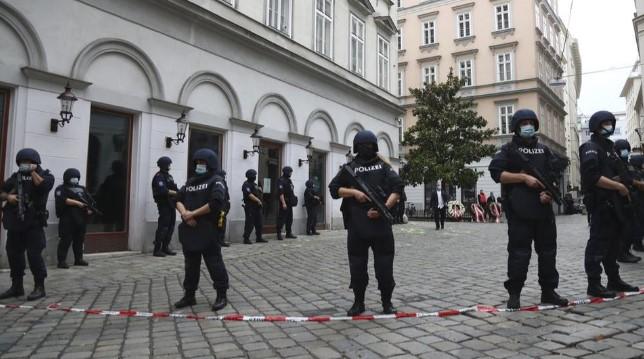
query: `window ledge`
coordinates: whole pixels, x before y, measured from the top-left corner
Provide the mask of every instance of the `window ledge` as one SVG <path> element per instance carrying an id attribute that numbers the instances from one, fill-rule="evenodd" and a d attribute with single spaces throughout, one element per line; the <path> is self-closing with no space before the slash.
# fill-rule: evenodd
<path id="1" fill-rule="evenodd" d="M 419 46 L 420 51 L 421 50 L 428 49 L 434 49 L 439 47 L 439 43 L 437 42 L 433 43 L 432 43 L 424 45 Z"/>
<path id="2" fill-rule="evenodd" d="M 404 56 L 406 53 L 406 49 L 401 49 L 399 50 L 398 51 L 398 55 L 400 56 Z"/>
<path id="3" fill-rule="evenodd" d="M 473 36 L 470 36 L 459 38 L 454 39 L 454 43 L 456 44 L 470 42 L 474 42 L 476 36 L 472 35 Z"/>
<path id="4" fill-rule="evenodd" d="M 515 29 L 516 28 L 512 27 L 511 28 L 493 31 L 492 34 L 495 37 L 500 36 L 513 35 L 515 31 Z"/>

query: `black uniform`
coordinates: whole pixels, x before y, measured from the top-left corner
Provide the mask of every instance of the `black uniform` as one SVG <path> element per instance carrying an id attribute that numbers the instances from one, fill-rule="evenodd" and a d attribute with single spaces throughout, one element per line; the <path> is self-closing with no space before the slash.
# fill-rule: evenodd
<path id="1" fill-rule="evenodd" d="M 290 176 L 292 172 L 291 168 L 287 166 L 283 170 L 283 175 L 279 178 L 277 183 L 278 191 L 278 196 L 283 195 L 286 206 L 286 210 L 282 206 L 281 201 L 278 200 L 277 232 L 278 240 L 282 239 L 281 231 L 284 226 L 286 227 L 286 238 L 297 238 L 292 234 L 293 212 L 293 207 L 297 205 L 297 198 L 294 193 L 294 186 Z"/>
<path id="2" fill-rule="evenodd" d="M 639 262 L 642 258 L 632 254 L 630 250 L 632 245 L 636 243 L 638 234 L 641 230 L 637 213 L 641 205 L 640 196 L 640 192 L 633 184 L 633 180 L 640 180 L 639 175 L 634 166 L 629 163 L 628 158 L 630 153 L 631 147 L 628 141 L 621 139 L 614 142 L 614 148 L 622 163 L 620 168 L 626 178 L 621 182 L 627 184 L 630 194 L 630 203 L 625 208 L 624 212 L 626 220 L 622 234 L 620 252 L 617 259 L 618 262 L 629 263 L 634 263 Z"/>
<path id="3" fill-rule="evenodd" d="M 35 172 L 44 179 L 39 185 L 35 185 L 32 178 L 31 171 L 15 172 L 5 181 L 1 188 L 2 193 L 19 195 L 22 191 L 22 198 L 18 198 L 24 205 L 24 214 L 21 218 L 18 204 L 12 204 L 8 202 L 4 205 L 2 223 L 7 232 L 6 250 L 10 269 L 10 274 L 12 281 L 12 287 L 0 296 L 0 299 L 20 296 L 24 294 L 23 281 L 25 266 L 25 251 L 31 272 L 34 278 L 35 286 L 34 292 L 29 295 L 27 299 L 37 299 L 44 296 L 44 282 L 47 275 L 46 265 L 41 253 L 46 246 L 46 240 L 44 229 L 47 225 L 48 215 L 46 207 L 48 196 L 54 184 L 54 176 L 48 171 L 40 167 L 40 157 L 34 149 L 23 149 L 17 153 L 17 164 L 27 160 L 37 165 Z"/>
<path id="4" fill-rule="evenodd" d="M 174 255 L 175 253 L 169 249 L 169 245 L 171 241 L 176 222 L 176 200 L 170 195 L 169 191 L 178 191 L 178 188 L 169 172 L 169 163 L 165 162 L 170 158 L 159 158 L 158 164 L 162 168 L 153 176 L 152 185 L 153 196 L 156 203 L 159 215 L 154 245 L 154 256 Z M 167 159 L 166 161 L 161 161 Z"/>
<path id="5" fill-rule="evenodd" d="M 247 179 L 242 186 L 242 191 L 244 207 L 245 219 L 243 239 L 246 244 L 250 244 L 250 235 L 254 228 L 255 230 L 256 242 L 265 242 L 262 238 L 263 224 L 263 220 L 261 206 L 256 202 L 250 199 L 248 195 L 252 194 L 261 200 L 261 191 L 255 182 L 256 176 L 256 172 L 253 170 L 248 170 L 246 174 Z"/>
<path id="6" fill-rule="evenodd" d="M 388 313 L 395 311 L 391 305 L 391 297 L 395 284 L 393 273 L 393 263 L 395 251 L 394 239 L 391 225 L 382 217 L 375 219 L 368 218 L 367 213 L 372 206 L 368 203 L 360 203 L 352 197 L 343 199 L 341 206 L 345 227 L 348 231 L 347 244 L 351 279 L 350 286 L 354 291 L 355 299 L 354 306 L 349 310 L 348 315 L 356 315 L 364 311 L 364 294 L 369 280 L 367 268 L 369 247 L 373 251 L 375 272 L 383 304 L 384 311 Z M 380 187 L 384 195 L 381 201 L 385 202 L 391 193 L 401 193 L 404 187 L 403 182 L 394 169 L 375 155 L 377 151 L 377 141 L 375 135 L 369 131 L 360 131 L 354 140 L 354 152 L 360 153 L 359 144 L 371 144 L 376 148 L 367 152 L 364 156 L 358 155 L 349 165 L 353 168 L 356 175 L 374 187 Z M 351 188 L 356 186 L 354 180 L 346 172 L 341 170 L 329 184 L 329 190 L 332 198 L 336 199 L 340 198 L 339 188 Z"/>
<path id="7" fill-rule="evenodd" d="M 226 172 L 222 170 L 219 173 L 225 188 L 225 200 L 224 207 L 220 210 L 217 223 L 218 231 L 217 230 L 218 238 L 221 247 L 229 247 L 230 243 L 226 242 L 225 237 L 227 226 L 227 216 L 229 212 L 231 207 L 230 200 L 229 188 L 226 179 Z"/>
<path id="8" fill-rule="evenodd" d="M 307 235 L 319 234 L 316 229 L 317 221 L 317 216 L 320 206 L 321 202 L 319 198 L 319 193 L 315 190 L 313 181 L 309 180 L 306 183 L 306 188 L 304 194 L 304 206 L 307 211 L 307 220 L 306 231 Z"/>
<path id="9" fill-rule="evenodd" d="M 60 239 L 57 250 L 58 268 L 68 268 L 66 261 L 67 255 L 71 244 L 74 256 L 74 265 L 87 265 L 87 262 L 83 260 L 84 241 L 86 230 L 87 221 L 89 216 L 89 207 L 95 208 L 96 204 L 94 200 L 84 187 L 78 184 L 80 177 L 80 172 L 76 169 L 71 168 L 66 170 L 63 176 L 64 184 L 59 186 L 55 190 L 55 198 L 56 214 L 59 219 L 59 235 Z M 86 204 L 83 208 L 66 204 L 67 199 L 75 200 Z M 72 179 L 76 179 L 76 184 L 72 183 Z"/>
<path id="10" fill-rule="evenodd" d="M 600 111 L 591 116 L 589 123 L 589 129 L 593 134 L 590 140 L 581 145 L 579 149 L 582 187 L 590 215 L 590 237 L 586 247 L 584 264 L 588 280 L 588 294 L 592 296 L 605 297 L 613 297 L 617 291 L 629 291 L 638 289 L 623 282 L 619 275 L 619 266 L 616 261 L 620 248 L 620 238 L 625 227 L 622 205 L 626 200 L 616 191 L 601 188 L 596 185 L 601 177 L 611 179 L 619 175 L 616 164 L 620 161 L 613 148 L 613 143 L 607 137 L 613 132 L 616 121 L 614 115 L 606 111 Z M 608 278 L 608 288 L 602 287 L 601 282 L 602 264 Z M 604 128 L 605 123 L 612 123 L 612 131 Z"/>
<path id="11" fill-rule="evenodd" d="M 644 223 L 644 196 L 640 195 L 639 198 L 639 205 L 637 209 L 635 214 L 637 219 L 637 227 L 638 231 L 634 233 L 633 244 L 633 250 L 640 251 L 640 252 L 644 251 L 644 247 L 642 243 L 642 240 L 644 236 L 644 226 L 641 224 Z M 644 180 L 644 155 L 635 154 L 637 155 L 631 155 L 630 163 L 633 167 L 635 171 L 635 179 L 642 181 Z"/>

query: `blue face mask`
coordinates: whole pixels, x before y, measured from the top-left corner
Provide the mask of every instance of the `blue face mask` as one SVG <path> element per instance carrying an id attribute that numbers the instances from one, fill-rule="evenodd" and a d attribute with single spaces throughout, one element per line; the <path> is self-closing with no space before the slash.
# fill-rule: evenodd
<path id="1" fill-rule="evenodd" d="M 607 127 L 602 127 L 601 131 L 600 129 L 600 134 L 606 138 L 611 136 L 614 132 L 613 126 L 605 126 Z"/>
<path id="2" fill-rule="evenodd" d="M 525 125 L 520 127 L 520 131 L 519 133 L 520 137 L 525 138 L 530 138 L 534 137 L 536 130 L 535 132 L 535 127 L 532 125 Z"/>
<path id="3" fill-rule="evenodd" d="M 625 159 L 628 158 L 630 152 L 626 149 L 622 149 L 620 152 L 620 157 Z"/>
<path id="4" fill-rule="evenodd" d="M 207 165 L 205 164 L 197 164 L 195 168 L 195 173 L 198 175 L 202 175 L 206 173 L 207 173 Z"/>

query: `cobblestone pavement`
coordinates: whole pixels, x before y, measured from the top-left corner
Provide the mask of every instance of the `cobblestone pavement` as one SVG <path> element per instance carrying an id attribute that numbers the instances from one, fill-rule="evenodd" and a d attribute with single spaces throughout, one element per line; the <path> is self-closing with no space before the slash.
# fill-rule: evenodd
<path id="1" fill-rule="evenodd" d="M 88 316 L 76 313 L 0 309 L 0 358 L 146 358 L 213 358 L 271 358 L 275 357 L 320 358 L 453 358 L 507 358 L 548 357 L 621 358 L 644 357 L 644 295 L 613 302 L 544 312 L 501 313 L 497 314 L 473 313 L 445 318 L 411 318 L 396 320 L 314 323 L 230 322 Z M 476 304 L 503 305 L 507 295 L 502 285 L 506 269 L 506 226 L 494 224 L 448 223 L 444 231 L 435 232 L 433 223 L 416 222 L 395 227 L 396 239 L 395 277 L 397 282 L 393 303 L 403 311 L 431 311 L 469 306 Z M 348 285 L 348 269 L 344 231 L 331 231 L 315 238 L 302 236 L 297 239 L 265 244 L 237 245 L 223 250 L 231 279 L 230 305 L 220 313 L 308 315 L 344 315 L 353 301 Z M 59 302 L 66 306 L 87 308 L 165 311 L 182 296 L 183 257 L 158 258 L 137 254 L 89 256 L 90 268 L 51 269 L 47 284 L 48 297 L 36 304 L 44 305 Z M 559 243 L 558 267 L 561 277 L 560 294 L 571 297 L 584 297 L 586 283 L 583 267 L 583 253 L 588 231 L 584 216 L 558 217 Z M 194 313 L 209 315 L 215 293 L 204 271 Z M 528 281 L 522 297 L 522 305 L 537 303 L 540 294 L 536 278 L 536 258 L 533 258 Z M 621 265 L 624 280 L 643 285 L 644 264 Z M 374 313 L 381 310 L 375 278 L 370 268 L 372 278 L 367 295 L 367 308 Z M 9 286 L 8 272 L 0 273 L 0 290 Z M 26 291 L 32 290 L 32 281 L 26 276 Z"/>

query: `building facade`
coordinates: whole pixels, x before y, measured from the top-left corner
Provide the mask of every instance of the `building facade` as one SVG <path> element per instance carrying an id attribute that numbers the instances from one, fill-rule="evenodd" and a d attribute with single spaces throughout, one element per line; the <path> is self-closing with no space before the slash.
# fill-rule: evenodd
<path id="1" fill-rule="evenodd" d="M 566 106 L 563 87 L 550 84 L 566 72 L 563 47 L 565 28 L 558 14 L 556 1 L 536 0 L 523 1 L 513 0 L 437 0 L 433 1 L 403 0 L 398 11 L 398 26 L 400 30 L 398 74 L 398 93 L 406 110 L 403 125 L 406 130 L 416 122 L 412 113 L 415 101 L 407 89 L 421 87 L 425 82 L 444 81 L 451 72 L 466 80 L 466 84 L 460 93 L 475 100 L 477 112 L 487 120 L 488 127 L 497 131 L 492 143 L 499 146 L 511 139 L 510 120 L 515 110 L 522 108 L 532 108 L 540 118 L 540 140 L 561 156 L 566 156 Z M 466 202 L 474 201 L 474 194 L 482 189 L 486 192 L 500 193 L 500 186 L 491 179 L 487 170 L 490 157 L 470 166 L 484 173 L 475 187 L 457 191 L 457 199 Z M 426 204 L 429 200 L 429 192 L 433 189 L 418 186 L 407 188 L 408 198 L 423 198 Z"/>
<path id="2" fill-rule="evenodd" d="M 277 207 L 276 182 L 284 165 L 292 166 L 296 195 L 302 196 L 307 178 L 316 181 L 325 199 L 319 222 L 328 229 L 342 226 L 338 201 L 332 201 L 325 187 L 345 159 L 355 132 L 365 127 L 378 135 L 380 151 L 398 167 L 398 119 L 403 112 L 392 91 L 397 57 L 395 49 L 395 6 L 391 1 L 375 0 L 75 0 L 45 1 L 0 0 L 0 113 L 2 120 L 1 166 L 3 179 L 16 169 L 14 158 L 19 148 L 32 147 L 40 151 L 44 167 L 53 171 L 59 185 L 65 168 L 77 167 L 82 175 L 81 181 L 97 199 L 106 216 L 95 218 L 89 226 L 85 249 L 90 252 L 126 250 L 150 251 L 158 217 L 150 188 L 158 156 L 169 156 L 173 159 L 172 172 L 178 184 L 184 183 L 191 170 L 190 154 L 200 146 L 215 149 L 228 176 L 232 207 L 229 216 L 229 239 L 240 242 L 244 218 L 241 203 L 241 187 L 246 169 L 257 169 L 264 191 L 266 228 L 274 232 Z M 71 122 L 52 133 L 49 120 L 59 116 L 60 106 L 56 97 L 68 82 L 77 97 Z M 58 238 L 52 193 L 48 207 L 51 214 L 47 231 L 49 257 L 53 259 Z M 166 145 L 166 137 L 177 138 L 176 120 L 184 112 L 190 124 L 184 142 Z M 304 228 L 305 214 L 301 206 L 295 209 L 295 230 Z M 259 153 L 245 152 L 253 149 L 252 133 L 261 136 Z"/>
<path id="3" fill-rule="evenodd" d="M 581 187 L 580 165 L 578 149 L 580 145 L 577 112 L 577 102 L 580 95 L 582 82 L 582 63 L 577 39 L 570 38 L 566 44 L 565 69 L 564 78 L 566 82 L 564 86 L 564 101 L 566 105 L 565 127 L 566 149 L 566 155 L 570 162 L 564 177 L 564 190 L 571 191 L 577 193 Z"/>
<path id="4" fill-rule="evenodd" d="M 620 96 L 625 99 L 626 134 L 626 138 L 631 145 L 633 151 L 641 152 L 642 148 L 641 144 L 644 127 L 644 122 L 642 116 L 644 116 L 644 108 L 642 92 L 642 81 L 639 60 L 634 65 L 622 89 Z"/>

